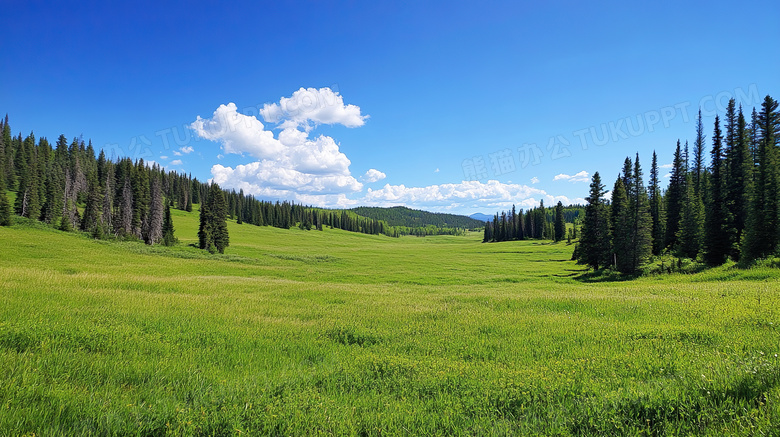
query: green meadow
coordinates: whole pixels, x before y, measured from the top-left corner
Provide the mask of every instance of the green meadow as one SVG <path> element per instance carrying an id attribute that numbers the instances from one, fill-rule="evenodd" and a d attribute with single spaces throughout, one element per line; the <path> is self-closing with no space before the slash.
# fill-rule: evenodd
<path id="1" fill-rule="evenodd" d="M 780 270 L 767 267 L 740 269 L 730 265 L 697 273 L 649 276 L 634 280 L 592 277 L 570 260 L 573 245 L 533 241 L 481 244 L 482 235 L 390 238 L 331 230 L 301 231 L 229 223 L 231 244 L 224 255 L 211 255 L 190 246 L 197 242 L 197 214 L 173 211 L 179 246 L 168 248 L 137 243 L 99 241 L 25 221 L 0 232 L 0 435 L 222 435 L 780 435 Z"/>

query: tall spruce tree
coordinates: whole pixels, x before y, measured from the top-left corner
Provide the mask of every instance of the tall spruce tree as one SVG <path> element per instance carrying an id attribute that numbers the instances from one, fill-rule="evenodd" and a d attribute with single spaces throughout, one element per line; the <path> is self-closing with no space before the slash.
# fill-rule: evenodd
<path id="1" fill-rule="evenodd" d="M 692 179 L 694 186 L 694 190 L 696 195 L 702 198 L 702 187 L 705 168 L 704 155 L 706 146 L 705 143 L 706 136 L 704 134 L 704 129 L 702 119 L 701 108 L 699 108 L 696 130 L 696 139 L 694 143 L 693 154 L 693 162 L 691 166 Z"/>
<path id="2" fill-rule="evenodd" d="M 12 212 L 12 208 L 8 199 L 6 191 L 6 182 L 5 173 L 4 169 L 0 169 L 0 226 L 11 226 L 13 223 Z"/>
<path id="3" fill-rule="evenodd" d="M 102 210 L 103 193 L 101 191 L 96 172 L 91 172 L 88 177 L 88 190 L 87 201 L 84 209 L 84 213 L 81 222 L 81 230 L 84 231 L 90 232 L 94 231 L 96 227 L 100 226 L 100 214 Z"/>
<path id="4" fill-rule="evenodd" d="M 696 193 L 692 173 L 687 176 L 686 190 L 680 224 L 677 237 L 678 241 L 678 255 L 684 257 L 695 259 L 701 250 L 703 236 L 704 216 L 704 206 L 701 198 Z"/>
<path id="5" fill-rule="evenodd" d="M 740 256 L 740 249 L 749 212 L 750 197 L 752 193 L 753 177 L 753 162 L 750 150 L 750 142 L 748 129 L 741 105 L 740 104 L 736 121 L 736 126 L 734 130 L 734 143 L 728 158 L 728 167 L 729 175 L 727 179 L 727 202 L 730 212 L 731 223 L 728 224 L 732 228 L 733 242 L 730 255 L 737 260 Z"/>
<path id="6" fill-rule="evenodd" d="M 171 202 L 170 200 L 166 202 L 165 213 L 162 231 L 162 244 L 166 246 L 172 246 L 176 244 L 177 240 L 175 236 L 175 230 L 172 219 L 171 212 Z"/>
<path id="7" fill-rule="evenodd" d="M 213 253 L 215 252 L 224 253 L 224 249 L 229 245 L 229 238 L 226 220 L 227 218 L 227 204 L 223 192 L 216 183 L 212 183 L 205 200 L 201 205 L 199 237 L 200 248 L 208 250 Z"/>
<path id="8" fill-rule="evenodd" d="M 778 175 L 778 136 L 780 132 L 780 113 L 778 113 L 778 102 L 767 95 L 762 103 L 760 112 L 756 117 L 757 159 L 758 161 L 747 229 L 743 246 L 743 252 L 748 260 L 753 260 L 770 255 L 777 250 L 780 239 L 780 227 L 778 190 L 780 190 L 780 175 Z"/>
<path id="9" fill-rule="evenodd" d="M 729 213 L 725 197 L 726 189 L 726 166 L 724 157 L 723 142 L 719 119 L 716 114 L 713 138 L 713 147 L 711 153 L 711 171 L 709 197 L 707 201 L 707 207 L 705 219 L 705 227 L 704 250 L 705 260 L 708 264 L 717 265 L 725 262 L 731 249 L 732 237 L 728 225 L 729 221 Z"/>
<path id="10" fill-rule="evenodd" d="M 665 247 L 672 248 L 677 244 L 677 236 L 683 204 L 686 176 L 687 170 L 680 142 L 678 139 L 675 150 L 669 186 L 666 195 L 666 230 Z"/>
<path id="11" fill-rule="evenodd" d="M 627 192 L 625 188 L 624 177 L 618 177 L 613 187 L 610 214 L 612 250 L 612 265 L 619 271 L 625 273 L 632 271 L 632 244 L 631 237 L 633 220 Z"/>
<path id="12" fill-rule="evenodd" d="M 632 215 L 632 226 L 631 241 L 632 245 L 631 260 L 631 268 L 630 272 L 636 272 L 647 260 L 652 252 L 652 221 L 647 192 L 643 182 L 643 172 L 641 167 L 638 152 L 634 161 L 632 188 L 628 193 L 631 197 L 629 203 Z"/>
<path id="13" fill-rule="evenodd" d="M 3 124 L 2 135 L 5 151 L 5 162 L 0 162 L 0 166 L 3 166 L 5 174 L 6 189 L 10 189 L 12 190 L 16 188 L 16 180 L 15 165 L 14 161 L 16 149 L 15 149 L 10 127 L 8 115 L 7 113 Z"/>
<path id="14" fill-rule="evenodd" d="M 562 240 L 565 236 L 566 230 L 564 216 L 564 208 L 562 202 L 559 201 L 556 206 L 555 211 L 555 218 L 554 241 L 558 242 Z"/>
<path id="15" fill-rule="evenodd" d="M 654 150 L 653 154 L 648 191 L 649 196 L 651 220 L 652 220 L 652 254 L 659 255 L 663 249 L 665 236 L 664 233 L 665 222 L 663 205 L 659 177 L 659 172 L 656 153 Z"/>
<path id="16" fill-rule="evenodd" d="M 595 171 L 590 186 L 590 192 L 587 201 L 578 249 L 579 260 L 592 268 L 597 269 L 608 266 L 610 262 L 610 244 L 608 211 L 603 197 L 605 192 L 599 173 Z"/>

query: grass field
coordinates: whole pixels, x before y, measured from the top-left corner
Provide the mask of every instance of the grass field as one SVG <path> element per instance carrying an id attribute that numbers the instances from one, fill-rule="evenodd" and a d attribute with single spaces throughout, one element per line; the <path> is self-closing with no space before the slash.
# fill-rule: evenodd
<path id="1" fill-rule="evenodd" d="M 634 435 L 780 435 L 780 272 L 769 268 L 741 270 L 728 266 L 693 275 L 652 276 L 632 281 L 592 281 L 580 277 L 584 269 L 570 261 L 572 246 L 536 242 L 480 243 L 482 235 L 390 238 L 330 230 L 309 232 L 230 224 L 231 245 L 224 256 L 213 256 L 188 246 L 196 241 L 197 215 L 174 211 L 180 246 L 170 249 L 139 244 L 97 241 L 28 223 L 0 230 L 0 435 Z"/>

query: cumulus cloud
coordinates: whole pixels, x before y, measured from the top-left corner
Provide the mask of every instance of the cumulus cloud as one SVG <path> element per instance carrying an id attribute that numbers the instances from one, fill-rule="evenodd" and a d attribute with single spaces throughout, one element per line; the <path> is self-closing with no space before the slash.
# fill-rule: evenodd
<path id="1" fill-rule="evenodd" d="M 580 171 L 574 175 L 560 174 L 556 175 L 553 180 L 555 181 L 562 180 L 566 180 L 572 182 L 587 182 L 590 180 L 589 173 L 585 171 Z"/>
<path id="2" fill-rule="evenodd" d="M 540 180 L 536 177 L 532 177 L 531 182 L 532 184 L 536 184 L 540 182 Z"/>
<path id="3" fill-rule="evenodd" d="M 351 104 L 345 105 L 340 94 L 326 87 L 318 89 L 312 88 L 301 88 L 293 93 L 291 97 L 282 97 L 279 103 L 266 104 L 260 112 L 266 122 L 277 123 L 289 121 L 300 126 L 306 126 L 310 122 L 317 124 L 339 124 L 349 127 L 358 127 L 364 125 L 365 121 L 369 116 L 362 115 L 359 107 Z"/>
<path id="4" fill-rule="evenodd" d="M 220 143 L 225 153 L 240 154 L 246 153 L 259 159 L 274 159 L 283 154 L 285 147 L 280 141 L 276 139 L 271 131 L 267 131 L 264 126 L 256 117 L 244 115 L 239 113 L 235 104 L 231 102 L 226 105 L 220 105 L 214 112 L 211 118 L 204 119 L 199 116 L 190 126 L 199 137 Z"/>
<path id="5" fill-rule="evenodd" d="M 183 164 L 183 162 L 181 160 L 177 159 L 170 162 L 170 165 L 175 166 L 179 166 Z"/>
<path id="6" fill-rule="evenodd" d="M 386 178 L 386 174 L 373 168 L 368 170 L 362 178 L 363 181 L 370 183 L 376 182 Z"/>
<path id="7" fill-rule="evenodd" d="M 664 164 L 659 166 L 659 168 L 666 169 L 672 168 L 673 166 L 673 164 L 671 163 L 667 164 Z"/>
<path id="8" fill-rule="evenodd" d="M 326 88 L 318 89 L 301 89 L 288 98 L 282 98 L 279 104 L 267 104 L 261 112 L 265 121 L 276 124 L 276 128 L 281 130 L 277 136 L 255 117 L 239 113 L 234 103 L 220 105 L 209 118 L 198 117 L 190 126 L 197 136 L 219 143 L 225 154 L 249 155 L 257 161 L 230 167 L 215 164 L 212 168 L 213 180 L 227 188 L 243 189 L 246 193 L 258 196 L 282 198 L 304 202 L 310 202 L 320 196 L 325 200 L 312 204 L 342 205 L 349 200 L 338 195 L 362 191 L 363 184 L 352 176 L 349 169 L 351 162 L 334 139 L 326 135 L 311 136 L 311 131 L 319 124 L 342 124 L 349 127 L 361 126 L 368 116 L 360 115 L 360 108 L 354 105 L 344 105 L 342 96 Z M 385 174 L 373 169 L 364 176 L 364 180 L 371 182 L 384 178 Z M 192 153 L 191 146 L 179 149 L 178 154 Z"/>

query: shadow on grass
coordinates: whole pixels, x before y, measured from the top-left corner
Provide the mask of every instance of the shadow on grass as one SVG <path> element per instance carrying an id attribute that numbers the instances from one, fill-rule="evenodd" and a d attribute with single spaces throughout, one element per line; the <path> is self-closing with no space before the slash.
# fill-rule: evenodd
<path id="1" fill-rule="evenodd" d="M 632 274 L 624 274 L 608 269 L 600 269 L 595 271 L 589 270 L 573 278 L 574 279 L 580 282 L 589 283 L 612 282 L 625 282 L 634 280 L 642 276 L 642 273 Z"/>

